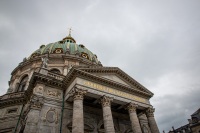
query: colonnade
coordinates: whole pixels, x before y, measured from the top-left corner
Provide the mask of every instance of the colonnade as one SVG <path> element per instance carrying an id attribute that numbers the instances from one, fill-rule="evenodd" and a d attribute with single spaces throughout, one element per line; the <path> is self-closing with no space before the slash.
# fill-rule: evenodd
<path id="1" fill-rule="evenodd" d="M 87 92 L 88 91 L 77 88 L 76 88 L 72 91 L 73 99 L 73 109 L 72 128 L 72 133 L 84 133 L 84 125 L 83 106 L 83 102 L 84 96 Z M 100 102 L 102 106 L 103 113 L 103 117 L 105 132 L 108 133 L 115 133 L 114 125 L 112 116 L 111 107 L 112 98 L 106 96 L 102 96 L 100 100 Z M 139 121 L 137 115 L 136 111 L 138 106 L 137 105 L 133 103 L 129 103 L 126 107 L 129 113 L 131 124 L 132 129 L 134 133 L 142 133 L 142 132 Z M 155 110 L 152 108 L 148 108 L 146 111 L 146 115 L 148 119 L 148 121 L 151 131 L 151 133 L 159 133 L 159 129 L 158 128 L 153 114 Z"/>

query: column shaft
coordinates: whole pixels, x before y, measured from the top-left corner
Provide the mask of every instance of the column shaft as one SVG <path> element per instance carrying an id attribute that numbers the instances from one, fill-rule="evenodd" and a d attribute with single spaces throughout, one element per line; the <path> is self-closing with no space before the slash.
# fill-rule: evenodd
<path id="1" fill-rule="evenodd" d="M 74 100 L 73 105 L 73 111 L 72 126 L 72 133 L 84 133 L 84 123 L 83 108 L 83 98 L 86 93 L 86 91 L 84 90 L 80 90 L 82 89 L 75 88 L 72 93 L 73 95 Z"/>
<path id="2" fill-rule="evenodd" d="M 146 113 L 148 120 L 149 125 L 152 133 L 159 133 L 159 130 L 156 122 L 154 116 L 154 114 L 153 114 L 155 110 L 154 108 L 148 108 L 146 111 Z"/>
<path id="3" fill-rule="evenodd" d="M 159 128 L 158 130 L 157 124 L 154 117 L 148 117 L 148 120 L 150 128 L 152 133 L 159 133 Z"/>
<path id="4" fill-rule="evenodd" d="M 74 99 L 73 108 L 73 113 L 72 128 L 72 133 L 84 133 L 84 127 L 83 112 L 83 100 L 77 100 L 79 99 L 75 100 Z"/>
<path id="5" fill-rule="evenodd" d="M 142 133 L 139 121 L 137 116 L 136 109 L 137 105 L 136 105 L 132 103 L 130 103 L 127 107 L 127 108 L 129 112 L 130 119 L 133 132 L 134 133 Z"/>
<path id="6" fill-rule="evenodd" d="M 104 125 L 105 133 L 115 133 L 115 131 L 113 121 L 111 110 L 110 103 L 112 99 L 108 97 L 104 96 L 101 98 L 101 100 L 103 111 L 103 115 Z"/>

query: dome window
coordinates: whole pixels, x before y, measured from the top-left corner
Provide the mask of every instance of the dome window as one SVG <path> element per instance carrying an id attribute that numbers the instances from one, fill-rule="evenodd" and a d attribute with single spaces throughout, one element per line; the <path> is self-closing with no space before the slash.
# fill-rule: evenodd
<path id="1" fill-rule="evenodd" d="M 26 84 L 28 80 L 28 75 L 24 76 L 20 82 L 17 90 L 18 92 L 23 91 L 25 90 Z"/>
<path id="2" fill-rule="evenodd" d="M 87 53 L 83 53 L 80 55 L 84 58 L 89 59 L 88 54 Z"/>
<path id="3" fill-rule="evenodd" d="M 82 44 L 78 45 L 82 48 L 84 48 L 86 47 Z"/>
<path id="4" fill-rule="evenodd" d="M 38 55 L 35 53 L 31 55 L 31 58 L 34 58 Z"/>
<path id="5" fill-rule="evenodd" d="M 59 41 L 60 44 L 63 44 L 65 42 L 63 41 Z"/>
<path id="6" fill-rule="evenodd" d="M 61 54 L 59 53 L 63 53 L 63 49 L 62 48 L 58 48 L 54 50 L 54 53 Z"/>

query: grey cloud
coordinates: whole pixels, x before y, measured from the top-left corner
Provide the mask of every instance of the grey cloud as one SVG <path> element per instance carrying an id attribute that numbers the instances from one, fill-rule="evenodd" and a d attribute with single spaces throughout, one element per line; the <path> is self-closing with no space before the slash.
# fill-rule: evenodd
<path id="1" fill-rule="evenodd" d="M 160 97 L 155 98 L 151 101 L 155 103 L 154 104 L 156 109 L 156 113 L 155 114 L 158 121 L 158 122 L 161 132 L 162 130 L 169 131 L 173 125 L 176 129 L 177 128 L 184 125 L 188 123 L 187 119 L 188 119 L 192 118 L 189 116 L 196 111 L 200 106 L 200 103 L 196 101 L 200 101 L 199 92 L 200 94 L 200 89 L 199 87 L 197 88 L 193 88 L 189 91 L 186 93 L 182 95 L 178 94 L 172 95 L 167 95 Z"/>

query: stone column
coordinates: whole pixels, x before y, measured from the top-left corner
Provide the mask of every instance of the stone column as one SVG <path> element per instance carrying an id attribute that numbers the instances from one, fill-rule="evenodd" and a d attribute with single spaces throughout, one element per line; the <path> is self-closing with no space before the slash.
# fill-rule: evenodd
<path id="1" fill-rule="evenodd" d="M 101 98 L 101 102 L 103 110 L 103 115 L 104 125 L 105 133 L 115 133 L 115 131 L 113 121 L 111 110 L 111 103 L 112 99 L 110 97 L 104 96 Z"/>
<path id="2" fill-rule="evenodd" d="M 148 108 L 146 111 L 146 113 L 148 120 L 149 125 L 152 133 L 159 133 L 159 130 L 156 123 L 154 116 L 154 114 L 153 114 L 155 110 L 154 108 Z"/>
<path id="3" fill-rule="evenodd" d="M 129 113 L 131 124 L 133 132 L 134 133 L 142 133 L 139 121 L 137 115 L 136 111 L 137 105 L 133 103 L 130 103 L 127 107 L 127 109 Z"/>
<path id="4" fill-rule="evenodd" d="M 83 101 L 84 95 L 85 95 L 87 91 L 85 90 L 80 89 L 76 88 L 72 91 L 73 97 L 73 111 L 72 126 L 72 133 L 84 133 L 84 123 L 83 108 Z"/>

